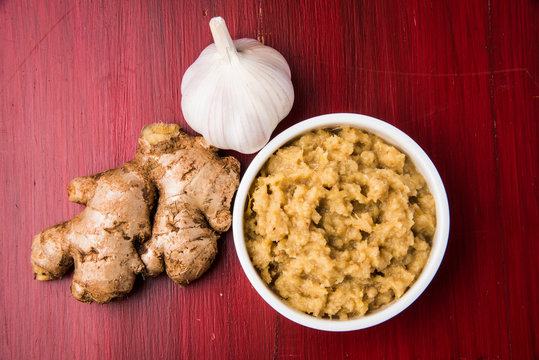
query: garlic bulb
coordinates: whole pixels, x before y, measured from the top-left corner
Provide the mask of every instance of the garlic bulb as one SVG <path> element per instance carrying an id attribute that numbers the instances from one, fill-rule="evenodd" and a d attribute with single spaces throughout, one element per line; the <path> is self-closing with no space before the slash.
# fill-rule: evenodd
<path id="1" fill-rule="evenodd" d="M 207 142 L 219 148 L 236 150 L 243 153 L 253 153 L 261 149 L 268 141 L 277 124 L 290 112 L 294 99 L 294 94 L 289 66 L 284 58 L 278 51 L 255 40 L 246 38 L 232 41 L 224 20 L 220 17 L 211 18 L 210 26 L 214 42 L 203 50 L 198 59 L 188 68 L 183 77 L 181 88 L 182 98 L 182 112 L 187 122 L 194 130 L 203 135 Z"/>

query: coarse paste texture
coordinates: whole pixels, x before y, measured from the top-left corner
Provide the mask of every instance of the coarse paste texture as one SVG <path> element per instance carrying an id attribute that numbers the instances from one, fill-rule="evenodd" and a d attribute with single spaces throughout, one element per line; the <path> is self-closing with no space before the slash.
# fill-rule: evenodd
<path id="1" fill-rule="evenodd" d="M 247 249 L 253 263 L 266 283 L 293 307 L 314 316 L 347 319 L 361 316 L 402 296 L 420 274 L 428 258 L 436 225 L 435 202 L 423 177 L 405 154 L 376 136 L 350 126 L 309 132 L 279 150 L 269 158 L 253 184 L 244 217 Z"/>
<path id="2" fill-rule="evenodd" d="M 216 148 L 211 146 L 201 137 L 191 136 L 181 131 L 179 125 L 158 123 L 145 126 L 139 139 L 139 147 L 134 159 L 118 168 L 94 175 L 73 179 L 68 188 L 69 200 L 85 205 L 85 209 L 72 219 L 44 230 L 35 236 L 32 243 L 31 262 L 35 278 L 42 281 L 60 278 L 74 264 L 74 271 L 71 289 L 73 297 L 82 302 L 106 303 L 131 291 L 137 274 L 156 276 L 165 270 L 170 278 L 180 284 L 186 284 L 200 277 L 211 265 L 217 252 L 217 240 L 221 232 L 228 230 L 231 224 L 230 203 L 239 183 L 239 162 L 233 157 L 218 157 Z"/>

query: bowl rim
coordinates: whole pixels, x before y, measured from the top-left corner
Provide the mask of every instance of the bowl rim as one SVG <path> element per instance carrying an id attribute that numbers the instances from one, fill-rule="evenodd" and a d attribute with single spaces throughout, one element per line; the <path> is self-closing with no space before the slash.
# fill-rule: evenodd
<path id="1" fill-rule="evenodd" d="M 363 329 L 377 325 L 397 315 L 413 303 L 422 293 L 434 277 L 442 261 L 448 243 L 450 219 L 449 207 L 446 192 L 441 178 L 436 168 L 428 156 L 420 146 L 406 134 L 394 126 L 379 119 L 365 115 L 349 113 L 333 113 L 313 117 L 302 121 L 286 129 L 269 142 L 255 157 L 246 170 L 241 180 L 234 203 L 232 228 L 236 252 L 243 270 L 251 284 L 261 297 L 276 311 L 293 322 L 315 329 L 329 331 L 349 331 Z M 398 148 L 409 156 L 419 172 L 423 175 L 436 202 L 437 225 L 435 234 L 432 241 L 431 253 L 419 277 L 402 297 L 369 314 L 359 318 L 347 320 L 327 319 L 317 318 L 297 310 L 288 305 L 266 285 L 259 275 L 251 261 L 247 251 L 243 231 L 244 224 L 243 215 L 248 193 L 252 183 L 267 160 L 275 151 L 290 141 L 302 134 L 320 128 L 326 128 L 347 125 L 358 128 L 379 136 L 390 144 Z"/>

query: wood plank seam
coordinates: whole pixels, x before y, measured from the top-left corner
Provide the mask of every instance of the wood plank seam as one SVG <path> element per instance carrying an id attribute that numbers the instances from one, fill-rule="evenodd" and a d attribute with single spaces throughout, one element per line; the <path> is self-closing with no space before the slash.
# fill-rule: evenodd
<path id="1" fill-rule="evenodd" d="M 491 0 L 487 0 L 488 8 L 488 41 L 490 77 L 490 102 L 492 121 L 492 127 L 496 180 L 496 194 L 497 208 L 499 235 L 501 245 L 502 261 L 502 268 L 504 287 L 504 296 L 505 310 L 506 314 L 509 314 L 509 292 L 507 274 L 505 244 L 503 230 L 501 199 L 501 193 L 498 140 L 497 131 L 497 120 L 495 102 L 494 89 L 494 43 L 492 27 L 492 7 Z M 506 316 L 506 328 L 508 339 L 509 355 L 512 360 L 512 343 L 511 330 L 509 316 Z"/>

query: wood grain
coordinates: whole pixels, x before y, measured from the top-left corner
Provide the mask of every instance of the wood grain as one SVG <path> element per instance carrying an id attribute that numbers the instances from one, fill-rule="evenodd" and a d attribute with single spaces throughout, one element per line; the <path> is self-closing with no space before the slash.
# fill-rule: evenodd
<path id="1" fill-rule="evenodd" d="M 497 180 L 497 192 L 499 196 L 499 229 L 504 248 L 504 268 L 509 340 L 513 357 L 519 359 L 538 357 L 539 334 L 536 330 L 539 323 L 538 299 L 539 281 L 537 262 L 539 251 L 539 148 L 538 144 L 539 136 L 538 118 L 539 112 L 539 83 L 536 78 L 539 73 L 539 45 L 537 17 L 539 4 L 523 2 L 510 6 L 502 1 L 492 1 L 492 8 L 492 61 L 493 73 L 491 77 L 492 87 L 491 99 L 493 111 L 493 120 L 496 133 Z M 514 47 L 523 39 L 535 40 L 535 46 Z"/>
<path id="2" fill-rule="evenodd" d="M 147 0 L 121 1 L 0 1 L 0 215 L 4 225 L 0 245 L 0 359 L 158 359 L 404 358 L 503 358 L 539 358 L 538 268 L 537 262 L 539 231 L 539 108 L 539 3 L 531 0 L 502 0 L 431 2 L 416 0 L 396 3 L 392 1 L 249 1 L 231 0 L 169 1 Z M 139 280 L 130 297 L 104 306 L 80 304 L 69 296 L 70 275 L 59 281 L 40 283 L 32 279 L 29 257 L 31 237 L 45 227 L 74 216 L 82 207 L 68 203 L 65 187 L 72 178 L 118 166 L 133 156 L 140 127 L 155 121 L 176 122 L 187 128 L 180 110 L 180 82 L 184 71 L 211 40 L 207 22 L 216 14 L 225 17 L 233 37 L 254 37 L 279 50 L 290 63 L 296 94 L 294 108 L 273 135 L 305 118 L 329 112 L 356 112 L 378 117 L 404 130 L 422 146 L 438 168 L 448 191 L 452 220 L 449 244 L 442 266 L 432 284 L 412 306 L 392 320 L 368 330 L 335 334 L 303 328 L 278 315 L 258 296 L 242 272 L 234 250 L 231 231 L 221 238 L 220 254 L 212 269 L 201 280 L 181 289 L 164 276 L 146 281 Z M 252 157 L 227 151 L 240 159 L 244 171 Z"/>

